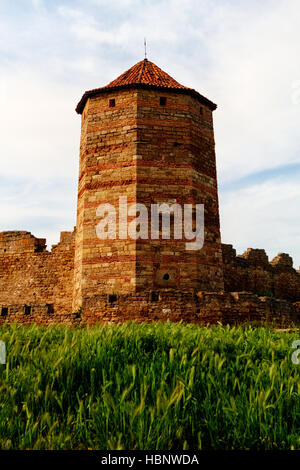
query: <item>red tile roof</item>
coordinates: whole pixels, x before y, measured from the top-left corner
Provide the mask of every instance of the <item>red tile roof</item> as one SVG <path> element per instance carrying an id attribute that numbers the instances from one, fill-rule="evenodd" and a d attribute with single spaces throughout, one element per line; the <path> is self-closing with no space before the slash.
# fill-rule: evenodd
<path id="1" fill-rule="evenodd" d="M 181 85 L 165 72 L 161 70 L 158 66 L 146 59 L 139 62 L 129 69 L 116 79 L 108 84 L 106 88 L 117 86 L 121 86 L 131 84 L 144 84 L 157 86 L 162 87 L 160 86 L 171 88 L 188 88 Z"/>
<path id="2" fill-rule="evenodd" d="M 199 101 L 208 106 L 213 110 L 217 107 L 215 104 L 203 96 L 195 90 L 184 86 L 180 84 L 168 74 L 162 70 L 152 62 L 146 59 L 144 59 L 136 64 L 126 71 L 116 79 L 111 82 L 106 86 L 85 92 L 76 108 L 77 113 L 81 114 L 88 98 L 107 91 L 110 91 L 121 88 L 159 88 L 163 90 L 174 90 L 189 94 L 199 99 Z"/>

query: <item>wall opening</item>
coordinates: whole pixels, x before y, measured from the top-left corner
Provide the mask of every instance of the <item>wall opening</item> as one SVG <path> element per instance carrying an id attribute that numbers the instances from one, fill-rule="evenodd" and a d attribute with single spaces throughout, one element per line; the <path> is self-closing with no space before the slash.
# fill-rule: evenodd
<path id="1" fill-rule="evenodd" d="M 203 107 L 200 107 L 200 115 L 203 115 Z"/>
<path id="2" fill-rule="evenodd" d="M 25 305 L 24 314 L 26 315 L 30 315 L 31 313 L 31 306 Z"/>
<path id="3" fill-rule="evenodd" d="M 109 107 L 115 107 L 116 103 L 114 97 L 113 99 L 109 99 Z"/>
<path id="4" fill-rule="evenodd" d="M 8 307 L 2 307 L 1 310 L 1 315 L 2 317 L 6 317 L 8 314 Z"/>
<path id="5" fill-rule="evenodd" d="M 108 299 L 109 303 L 111 303 L 111 304 L 116 302 L 118 299 L 117 295 L 115 294 L 109 294 Z"/>
<path id="6" fill-rule="evenodd" d="M 157 292 L 152 291 L 151 294 L 151 302 L 155 302 L 159 300 L 159 293 Z"/>
<path id="7" fill-rule="evenodd" d="M 160 97 L 160 106 L 166 106 L 167 98 L 165 97 Z"/>
<path id="8" fill-rule="evenodd" d="M 48 312 L 48 314 L 53 314 L 54 312 L 54 308 L 53 304 L 47 304 Z"/>
<path id="9" fill-rule="evenodd" d="M 166 272 L 163 276 L 163 279 L 166 281 L 170 279 L 170 275 L 167 273 Z"/>

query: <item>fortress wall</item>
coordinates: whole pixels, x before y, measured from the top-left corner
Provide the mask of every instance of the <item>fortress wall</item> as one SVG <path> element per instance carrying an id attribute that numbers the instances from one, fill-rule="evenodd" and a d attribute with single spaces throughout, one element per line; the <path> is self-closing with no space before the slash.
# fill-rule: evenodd
<path id="1" fill-rule="evenodd" d="M 32 302 L 30 305 L 24 304 L 14 304 L 7 307 L 0 307 L 0 325 L 6 322 L 12 323 L 15 322 L 25 325 L 36 324 L 46 326 L 59 323 L 69 325 L 74 325 L 79 324 L 80 320 L 79 316 L 74 313 L 62 313 L 61 311 L 55 312 L 53 304 L 39 303 L 33 304 Z"/>
<path id="2" fill-rule="evenodd" d="M 16 305 L 52 304 L 54 312 L 72 312 L 73 273 L 74 269 L 74 233 L 62 232 L 60 244 L 54 246 L 51 252 L 46 251 L 46 244 L 37 239 L 27 232 L 5 232 L 0 235 L 0 245 L 2 249 L 0 253 L 0 308 Z"/>
<path id="3" fill-rule="evenodd" d="M 287 326 L 299 320 L 299 311 L 296 306 L 284 300 L 279 300 L 266 297 L 259 297 L 253 294 L 240 292 L 232 293 L 223 292 L 219 293 L 200 292 L 196 294 L 191 291 L 183 291 L 163 290 L 150 293 L 141 293 L 122 295 L 113 299 L 108 295 L 100 295 L 85 299 L 83 306 L 82 322 L 86 324 L 94 324 L 98 322 L 121 322 L 131 320 L 142 322 L 157 320 L 205 324 L 215 324 L 220 321 L 224 324 L 240 324 L 244 322 L 272 322 L 279 326 Z"/>
<path id="4" fill-rule="evenodd" d="M 230 245 L 222 244 L 224 275 L 224 281 L 225 291 L 229 292 L 238 291 L 244 291 L 263 294 L 271 294 L 278 298 L 284 299 L 293 302 L 300 300 L 300 273 L 293 268 L 293 259 L 287 254 L 281 253 L 270 262 L 264 250 L 256 249 L 249 249 L 242 255 L 236 255 L 236 250 Z"/>
<path id="5" fill-rule="evenodd" d="M 27 325 L 34 323 L 47 326 L 56 323 L 71 325 L 93 325 L 97 323 L 117 323 L 132 320 L 137 322 L 166 321 L 193 323 L 204 325 L 213 325 L 220 322 L 224 325 L 228 324 L 235 325 L 251 322 L 258 324 L 264 322 L 272 323 L 277 326 L 286 327 L 299 323 L 300 303 L 292 304 L 284 300 L 279 300 L 266 297 L 261 297 L 248 293 L 201 293 L 196 294 L 191 291 L 182 292 L 171 290 L 166 290 L 147 293 L 124 294 L 113 299 L 107 293 L 85 299 L 82 314 L 54 312 L 52 304 L 39 303 L 31 305 L 28 311 L 28 305 L 20 304 L 10 305 L 4 315 L 0 315 L 0 325 L 7 321 L 16 322 Z"/>
<path id="6" fill-rule="evenodd" d="M 300 274 L 293 269 L 292 259 L 287 254 L 279 254 L 270 264 L 264 250 L 249 250 L 243 255 L 237 256 L 231 245 L 222 245 L 225 274 L 225 286 L 231 292 L 198 292 L 193 289 L 182 290 L 160 287 L 135 293 L 110 294 L 106 293 L 86 297 L 83 302 L 82 312 L 72 313 L 73 272 L 74 268 L 74 244 L 75 232 L 62 232 L 60 242 L 52 247 L 52 252 L 46 251 L 45 239 L 37 239 L 28 232 L 5 232 L 0 235 L 0 283 L 0 323 L 16 321 L 25 324 L 35 323 L 45 325 L 53 323 L 80 324 L 94 324 L 98 322 L 148 321 L 161 320 L 180 321 L 203 324 L 215 324 L 219 322 L 226 324 L 237 324 L 245 322 L 272 322 L 283 326 L 299 322 L 300 306 Z M 255 295 L 251 292 L 267 292 L 272 293 L 281 299 Z"/>

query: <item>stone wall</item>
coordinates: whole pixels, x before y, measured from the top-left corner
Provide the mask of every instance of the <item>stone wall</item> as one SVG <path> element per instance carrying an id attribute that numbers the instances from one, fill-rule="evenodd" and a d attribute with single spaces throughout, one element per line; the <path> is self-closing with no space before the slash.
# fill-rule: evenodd
<path id="1" fill-rule="evenodd" d="M 74 266 L 74 233 L 62 232 L 60 243 L 53 247 L 51 252 L 46 250 L 45 240 L 36 239 L 28 232 L 14 232 L 0 233 L 1 248 L 0 253 L 0 308 L 17 305 L 53 304 L 54 312 L 59 312 L 60 314 L 72 312 L 72 301 Z"/>
<path id="2" fill-rule="evenodd" d="M 121 322 L 129 320 L 143 321 L 164 320 L 190 322 L 202 324 L 215 324 L 219 322 L 226 324 L 239 324 L 245 322 L 273 322 L 279 325 L 289 325 L 300 321 L 299 273 L 293 269 L 292 259 L 287 254 L 279 254 L 270 264 L 264 250 L 250 250 L 238 257 L 231 245 L 223 245 L 223 257 L 225 273 L 225 287 L 231 292 L 198 292 L 194 289 L 181 290 L 157 285 L 155 289 L 129 293 L 103 293 L 86 297 L 83 301 L 82 310 L 75 312 L 72 308 L 72 303 L 74 264 L 74 244 L 75 232 L 62 232 L 60 242 L 52 247 L 51 253 L 46 250 L 45 240 L 35 238 L 28 232 L 5 232 L 0 235 L 1 246 L 0 259 L 0 323 L 16 321 L 23 324 L 35 323 L 45 325 L 56 323 L 64 323 L 72 325 L 94 324 L 98 322 Z M 255 295 L 250 292 L 272 293 L 281 299 Z"/>
<path id="3" fill-rule="evenodd" d="M 273 323 L 279 326 L 287 326 L 299 322 L 299 311 L 296 306 L 284 300 L 279 300 L 266 297 L 259 297 L 255 295 L 241 292 L 229 293 L 224 292 L 218 293 L 200 292 L 196 294 L 192 291 L 186 291 L 182 292 L 170 290 L 164 290 L 147 293 L 128 294 L 119 296 L 107 295 L 102 295 L 86 298 L 83 305 L 82 323 L 87 324 L 94 324 L 98 322 L 121 322 L 131 320 L 142 322 L 157 320 L 168 320 L 176 322 L 181 321 L 189 323 L 210 324 L 218 323 L 234 325 L 250 322 L 258 324 L 264 322 Z"/>
<path id="4" fill-rule="evenodd" d="M 0 233 L 0 256 L 6 254 L 19 253 L 17 254 L 23 253 L 42 252 L 46 251 L 46 239 L 40 239 L 33 236 L 30 232 L 24 231 L 8 231 Z"/>
<path id="5" fill-rule="evenodd" d="M 138 322 L 167 321 L 193 323 L 201 325 L 213 325 L 218 323 L 236 325 L 251 322 L 257 325 L 265 322 L 284 327 L 299 324 L 300 316 L 300 303 L 292 304 L 286 301 L 257 296 L 247 293 L 210 293 L 200 292 L 196 294 L 191 291 L 180 292 L 172 290 L 163 290 L 147 293 L 126 294 L 119 296 L 105 294 L 87 298 L 84 302 L 82 312 L 70 313 L 55 312 L 53 304 L 17 304 L 6 307 L 0 305 L 0 325 L 6 322 L 16 322 L 26 325 L 34 323 L 46 326 L 56 323 L 71 325 L 92 325 L 111 322 L 116 323 L 131 320 Z"/>
<path id="6" fill-rule="evenodd" d="M 55 312 L 53 304 L 31 304 L 32 305 L 18 304 L 6 306 L 0 306 L 0 325 L 6 322 L 12 323 L 15 322 L 25 325 L 36 324 L 46 326 L 59 323 L 69 325 L 75 325 L 80 324 L 80 317 L 75 313 L 62 313 L 61 310 Z"/>
<path id="7" fill-rule="evenodd" d="M 260 249 L 249 249 L 242 255 L 236 255 L 236 250 L 230 245 L 222 244 L 225 291 L 229 292 L 236 291 L 244 291 L 269 295 L 293 302 L 300 300 L 300 272 L 293 269 L 293 259 L 287 254 L 281 253 L 270 262 L 269 261 L 265 251 Z"/>

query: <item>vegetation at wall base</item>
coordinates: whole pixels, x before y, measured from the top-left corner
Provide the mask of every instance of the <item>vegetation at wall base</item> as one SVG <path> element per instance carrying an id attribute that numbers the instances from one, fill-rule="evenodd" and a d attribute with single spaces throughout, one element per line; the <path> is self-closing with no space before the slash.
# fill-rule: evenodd
<path id="1" fill-rule="evenodd" d="M 151 324 L 126 323 L 121 325 L 105 325 L 87 328 L 55 325 L 50 327 L 25 326 L 4 324 L 0 329 L 0 339 L 6 343 L 7 363 L 0 369 L 0 449 L 137 449 L 156 450 L 241 449 L 261 450 L 270 449 L 300 449 L 300 366 L 292 363 L 292 342 L 300 338 L 298 332 L 278 332 L 268 328 L 216 326 L 202 327 L 195 325 L 156 322 Z"/>

